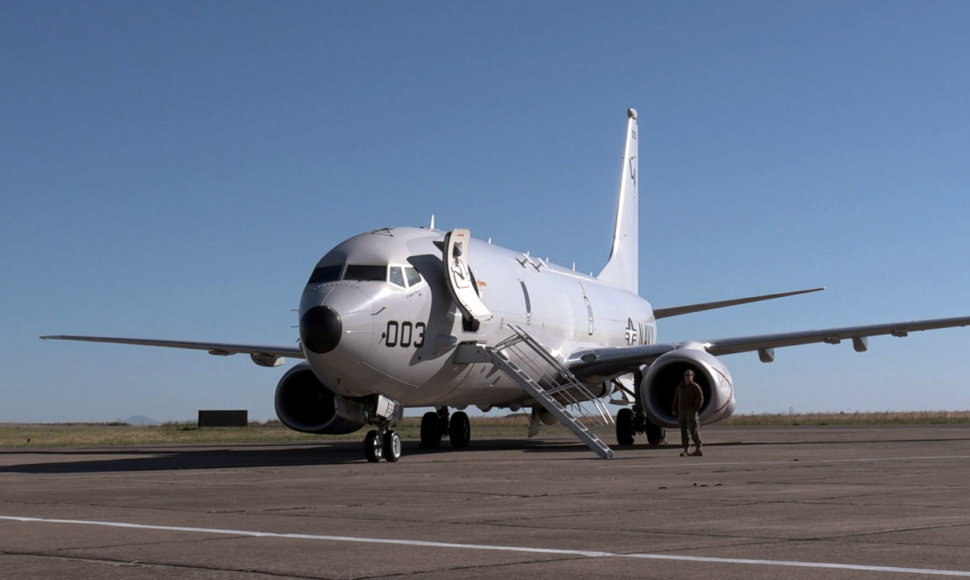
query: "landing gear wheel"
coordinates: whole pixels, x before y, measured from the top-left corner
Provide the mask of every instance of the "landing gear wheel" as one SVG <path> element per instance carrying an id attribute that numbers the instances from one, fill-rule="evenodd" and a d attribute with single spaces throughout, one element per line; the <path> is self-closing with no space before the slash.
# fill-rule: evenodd
<path id="1" fill-rule="evenodd" d="M 384 459 L 388 462 L 396 462 L 400 458 L 402 450 L 401 440 L 398 434 L 394 431 L 386 431 L 383 436 L 383 450 L 382 448 Z"/>
<path id="2" fill-rule="evenodd" d="M 452 448 L 464 448 L 468 446 L 470 441 L 470 425 L 468 417 L 466 413 L 460 411 L 453 414 L 450 419 L 449 428 L 449 434 Z"/>
<path id="3" fill-rule="evenodd" d="M 424 414 L 421 421 L 420 432 L 421 447 L 431 449 L 439 447 L 442 439 L 442 431 L 440 425 L 439 414 L 433 411 L 429 411 Z"/>
<path id="4" fill-rule="evenodd" d="M 371 430 L 366 435 L 363 443 L 365 456 L 368 462 L 379 462 L 383 454 L 382 438 L 377 430 Z"/>
<path id="5" fill-rule="evenodd" d="M 634 413 L 632 409 L 624 408 L 618 411 L 615 422 L 617 442 L 619 446 L 629 446 L 634 444 L 635 433 L 634 418 Z"/>
<path id="6" fill-rule="evenodd" d="M 661 427 L 654 424 L 648 421 L 645 427 L 648 443 L 651 445 L 659 445 L 665 442 L 665 430 Z"/>

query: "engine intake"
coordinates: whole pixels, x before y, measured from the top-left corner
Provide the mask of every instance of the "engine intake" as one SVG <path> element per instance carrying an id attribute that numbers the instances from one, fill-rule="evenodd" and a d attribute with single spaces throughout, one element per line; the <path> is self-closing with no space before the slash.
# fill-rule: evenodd
<path id="1" fill-rule="evenodd" d="M 672 415 L 673 398 L 676 387 L 683 379 L 684 372 L 689 369 L 694 371 L 694 381 L 700 385 L 704 395 L 704 403 L 699 412 L 699 419 L 702 424 L 713 423 L 729 417 L 734 411 L 736 405 L 732 378 L 726 367 L 719 359 L 699 348 L 687 347 L 666 353 L 651 364 L 641 383 L 641 403 L 648 418 L 656 425 L 667 427 L 674 427 L 678 425 L 677 418 Z"/>
<path id="2" fill-rule="evenodd" d="M 360 429 L 365 423 L 365 407 L 358 402 L 335 394 L 317 379 L 307 363 L 303 362 L 295 366 L 284 374 L 278 384 L 275 395 L 275 404 L 277 416 L 284 425 L 293 430 L 310 433 L 327 434 L 346 434 Z"/>

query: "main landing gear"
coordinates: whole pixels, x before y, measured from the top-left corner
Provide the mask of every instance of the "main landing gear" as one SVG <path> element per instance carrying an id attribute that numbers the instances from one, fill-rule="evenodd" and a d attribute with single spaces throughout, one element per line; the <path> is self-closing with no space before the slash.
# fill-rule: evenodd
<path id="1" fill-rule="evenodd" d="M 447 407 L 442 407 L 434 411 L 429 411 L 422 416 L 420 434 L 422 448 L 432 449 L 440 447 L 441 440 L 445 435 L 450 438 L 452 448 L 464 448 L 468 446 L 470 441 L 470 424 L 467 413 L 460 411 L 450 415 Z"/>
<path id="2" fill-rule="evenodd" d="M 633 446 L 635 434 L 645 432 L 649 445 L 659 445 L 663 443 L 665 438 L 665 430 L 648 420 L 641 405 L 637 404 L 630 408 L 623 408 L 617 414 L 615 423 L 618 446 Z"/>

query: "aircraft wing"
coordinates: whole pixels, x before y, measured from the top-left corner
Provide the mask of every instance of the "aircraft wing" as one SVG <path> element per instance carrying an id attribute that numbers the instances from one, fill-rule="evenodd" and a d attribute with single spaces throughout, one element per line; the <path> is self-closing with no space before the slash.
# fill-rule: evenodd
<path id="1" fill-rule="evenodd" d="M 970 326 L 970 316 L 859 326 L 771 334 L 638 346 L 597 348 L 580 351 L 571 355 L 567 364 L 572 372 L 580 379 L 607 378 L 635 371 L 642 365 L 649 364 L 667 352 L 681 348 L 700 348 L 715 356 L 756 351 L 763 362 L 771 362 L 774 358 L 773 349 L 783 347 L 815 343 L 837 344 L 844 340 L 851 340 L 855 350 L 861 352 L 867 350 L 867 337 L 882 335 L 905 337 L 910 332 L 956 327 Z"/>
<path id="2" fill-rule="evenodd" d="M 39 337 L 44 340 L 67 340 L 106 343 L 141 345 L 149 346 L 201 350 L 207 351 L 210 355 L 227 356 L 239 353 L 249 354 L 254 362 L 261 366 L 278 366 L 283 364 L 283 357 L 287 357 L 303 359 L 305 355 L 299 347 L 239 344 L 166 340 L 68 335 L 50 335 Z"/>
<path id="3" fill-rule="evenodd" d="M 816 292 L 825 290 L 825 287 L 819 287 L 810 289 L 763 295 L 735 299 L 663 308 L 654 308 L 654 314 L 656 319 L 658 319 L 707 310 L 715 309 L 761 301 L 793 296 L 803 294 Z"/>

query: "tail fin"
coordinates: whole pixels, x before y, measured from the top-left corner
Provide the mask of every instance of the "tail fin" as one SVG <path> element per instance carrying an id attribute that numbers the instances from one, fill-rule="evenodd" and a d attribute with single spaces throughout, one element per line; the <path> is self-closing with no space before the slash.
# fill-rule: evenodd
<path id="1" fill-rule="evenodd" d="M 636 110 L 631 108 L 628 112 L 628 122 L 615 225 L 610 258 L 597 278 L 609 285 L 638 293 L 638 143 L 637 139 L 638 127 Z"/>

